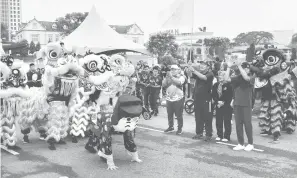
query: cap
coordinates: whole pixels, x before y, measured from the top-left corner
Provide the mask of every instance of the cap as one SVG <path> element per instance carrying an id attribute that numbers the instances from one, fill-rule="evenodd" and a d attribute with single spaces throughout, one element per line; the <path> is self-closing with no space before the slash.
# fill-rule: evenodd
<path id="1" fill-rule="evenodd" d="M 174 69 L 181 69 L 176 65 L 171 65 L 171 67 L 169 68 Z"/>

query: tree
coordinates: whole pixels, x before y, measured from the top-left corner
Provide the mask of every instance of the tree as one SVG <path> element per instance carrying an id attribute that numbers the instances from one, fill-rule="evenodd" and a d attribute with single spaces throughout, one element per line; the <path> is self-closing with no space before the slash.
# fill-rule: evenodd
<path id="1" fill-rule="evenodd" d="M 174 36 L 168 32 L 161 32 L 154 35 L 150 36 L 149 40 L 147 44 L 147 50 L 153 54 L 157 56 L 159 64 L 161 59 L 161 58 L 166 55 L 170 55 L 173 56 L 177 55 L 177 52 L 178 46 L 175 42 L 175 36 Z"/>
<path id="2" fill-rule="evenodd" d="M 296 33 L 292 36 L 291 43 L 292 44 L 297 44 L 297 33 Z"/>
<path id="3" fill-rule="evenodd" d="M 20 55 L 24 57 L 28 56 L 29 46 L 28 41 L 24 39 L 25 40 L 23 40 L 18 43 L 23 44 L 25 44 L 25 48 L 24 46 L 20 51 Z"/>
<path id="4" fill-rule="evenodd" d="M 177 64 L 178 62 L 176 59 L 169 55 L 167 55 L 160 58 L 160 64 L 163 64 L 168 66 L 169 65 Z"/>
<path id="5" fill-rule="evenodd" d="M 274 39 L 273 34 L 269 32 L 261 31 L 251 31 L 253 32 L 241 33 L 240 33 L 234 40 L 237 45 L 248 45 L 252 44 L 252 43 L 256 45 L 261 43 L 261 42 L 263 43 Z"/>
<path id="6" fill-rule="evenodd" d="M 32 54 L 36 51 L 36 49 L 35 44 L 32 40 L 29 46 L 29 53 Z"/>
<path id="7" fill-rule="evenodd" d="M 209 54 L 213 57 L 215 52 L 219 57 L 221 61 L 222 60 L 224 59 L 224 54 L 231 46 L 231 44 L 230 39 L 229 39 L 225 37 L 215 37 L 213 38 L 208 38 L 204 39 L 204 45 L 208 47 L 209 47 Z"/>
<path id="8" fill-rule="evenodd" d="M 7 26 L 3 23 L 1 23 L 1 39 L 4 41 L 8 41 L 9 39 L 9 31 Z"/>
<path id="9" fill-rule="evenodd" d="M 292 48 L 292 53 L 291 57 L 292 61 L 293 59 L 297 59 L 297 53 L 296 48 Z"/>
<path id="10" fill-rule="evenodd" d="M 39 42 L 36 44 L 35 51 L 39 51 L 41 48 L 41 46 Z"/>
<path id="11" fill-rule="evenodd" d="M 57 26 L 58 30 L 62 31 L 65 35 L 67 35 L 73 32 L 85 19 L 88 15 L 88 12 L 83 13 L 79 12 L 74 12 L 72 13 L 68 13 L 64 16 L 66 17 L 60 17 L 56 19 Z M 67 27 L 68 28 L 64 29 L 64 24 L 66 28 Z"/>

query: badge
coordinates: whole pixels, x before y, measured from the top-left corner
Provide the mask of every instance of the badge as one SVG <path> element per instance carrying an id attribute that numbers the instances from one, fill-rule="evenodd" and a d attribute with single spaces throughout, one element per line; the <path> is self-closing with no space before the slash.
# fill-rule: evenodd
<path id="1" fill-rule="evenodd" d="M 224 87 L 223 90 L 227 90 L 227 87 Z"/>

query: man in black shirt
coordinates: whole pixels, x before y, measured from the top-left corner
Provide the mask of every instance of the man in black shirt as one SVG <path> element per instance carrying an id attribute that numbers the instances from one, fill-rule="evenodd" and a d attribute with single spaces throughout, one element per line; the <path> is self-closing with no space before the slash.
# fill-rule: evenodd
<path id="1" fill-rule="evenodd" d="M 41 72 L 37 72 L 35 68 L 35 64 L 31 63 L 30 65 L 30 69 L 28 73 L 27 71 L 27 77 L 28 81 L 27 83 L 29 87 L 29 88 L 34 87 L 41 87 L 41 76 L 42 76 Z"/>
<path id="2" fill-rule="evenodd" d="M 198 61 L 198 63 L 193 65 L 189 67 L 189 69 L 196 81 L 195 83 L 194 94 L 195 119 L 196 123 L 196 135 L 192 138 L 195 139 L 201 139 L 203 138 L 203 134 L 204 126 L 205 125 L 206 134 L 205 141 L 210 141 L 212 136 L 212 113 L 211 102 L 212 98 L 211 94 L 212 84 L 214 76 L 213 71 L 212 73 L 211 68 L 206 62 L 202 61 Z"/>

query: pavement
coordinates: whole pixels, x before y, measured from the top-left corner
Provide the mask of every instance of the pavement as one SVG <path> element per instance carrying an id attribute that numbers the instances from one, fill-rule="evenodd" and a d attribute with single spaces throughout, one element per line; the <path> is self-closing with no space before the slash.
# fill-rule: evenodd
<path id="1" fill-rule="evenodd" d="M 257 125 L 257 120 L 253 119 L 255 147 L 264 151 L 232 151 L 233 146 L 215 143 L 214 139 L 210 142 L 192 140 L 191 138 L 195 132 L 195 125 L 194 116 L 184 113 L 184 121 L 183 134 L 178 136 L 174 133 L 166 134 L 162 131 L 167 128 L 166 108 L 160 108 L 160 115 L 149 120 L 141 120 L 136 132 L 135 141 L 138 147 L 139 155 L 143 162 L 141 163 L 130 162 L 131 157 L 126 154 L 121 135 L 113 135 L 113 148 L 114 160 L 119 169 L 115 171 L 110 171 L 106 170 L 107 166 L 97 155 L 88 152 L 83 148 L 88 139 L 80 139 L 78 144 L 72 143 L 68 137 L 66 145 L 57 145 L 57 151 L 48 150 L 46 142 L 38 139 L 38 135 L 33 132 L 30 135 L 31 144 L 26 144 L 22 143 L 22 135 L 18 132 L 18 145 L 20 149 L 16 150 L 20 155 L 13 155 L 7 151 L 1 150 L 1 160 L 2 164 L 1 169 L 1 177 L 6 178 L 92 178 L 105 177 L 116 178 L 121 177 L 138 178 L 142 177 L 159 178 L 206 177 L 231 178 L 251 178 L 256 177 L 279 178 L 297 178 L 297 151 L 296 132 L 292 135 L 283 134 L 279 143 L 275 144 L 269 143 L 272 139 L 271 137 L 263 137 L 259 135 L 260 130 Z M 236 137 L 234 124 L 230 144 L 236 144 Z M 214 121 L 214 137 L 216 132 Z"/>

